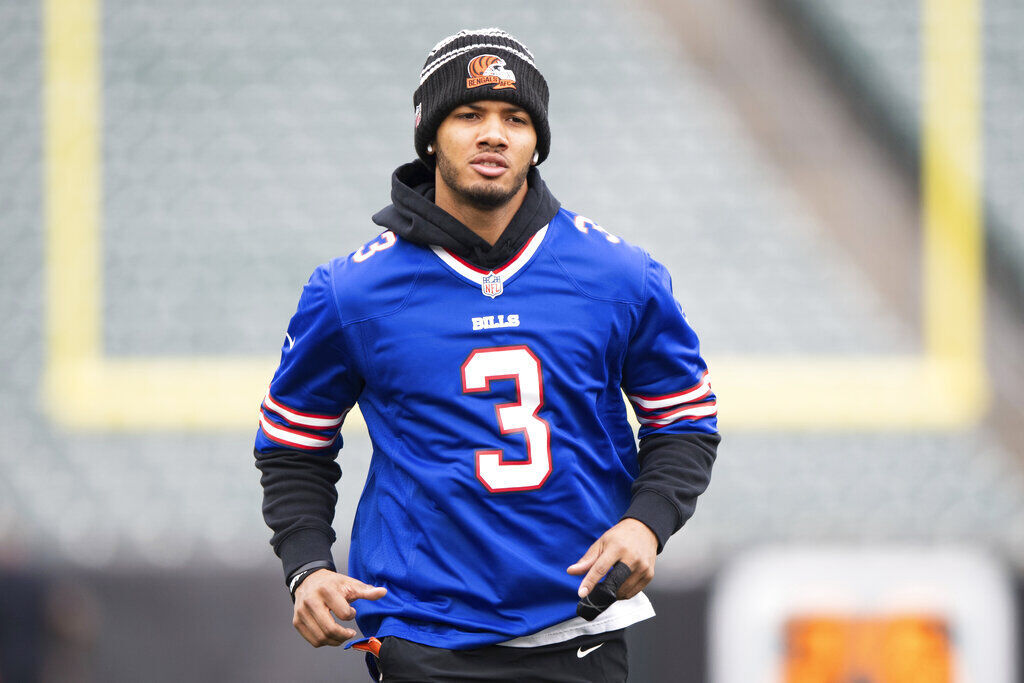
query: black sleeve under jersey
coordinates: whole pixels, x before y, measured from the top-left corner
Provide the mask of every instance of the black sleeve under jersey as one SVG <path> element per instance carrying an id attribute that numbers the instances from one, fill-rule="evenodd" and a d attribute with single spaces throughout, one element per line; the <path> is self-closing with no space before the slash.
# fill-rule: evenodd
<path id="1" fill-rule="evenodd" d="M 262 510 L 265 522 L 273 532 L 271 543 L 282 562 L 286 580 L 298 568 L 312 561 L 321 560 L 333 563 L 331 548 L 336 539 L 332 523 L 338 498 L 336 484 L 341 475 L 340 467 L 335 460 L 318 453 L 287 449 L 255 450 L 256 466 L 261 471 L 261 482 L 264 494 Z"/>
<path id="2" fill-rule="evenodd" d="M 658 539 L 658 553 L 662 551 L 666 542 L 694 513 L 697 498 L 708 486 L 720 439 L 719 433 L 692 432 L 680 434 L 654 434 L 641 439 L 639 453 L 639 474 L 633 483 L 631 504 L 622 517 L 637 519 L 649 527 Z"/>

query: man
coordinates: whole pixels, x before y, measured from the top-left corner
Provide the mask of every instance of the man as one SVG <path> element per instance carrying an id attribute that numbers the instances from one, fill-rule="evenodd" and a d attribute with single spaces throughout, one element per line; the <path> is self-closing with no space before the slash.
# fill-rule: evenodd
<path id="1" fill-rule="evenodd" d="M 414 97 L 416 161 L 398 168 L 392 179 L 392 204 L 372 217 L 385 231 L 354 253 L 317 268 L 302 295 L 261 413 L 255 451 L 265 493 L 263 511 L 295 601 L 294 626 L 313 646 L 339 645 L 357 634 L 334 619 L 358 621 L 371 671 L 386 681 L 510 680 L 619 681 L 626 679 L 625 627 L 654 615 L 642 588 L 652 579 L 656 555 L 693 512 L 696 498 L 706 488 L 717 448 L 716 405 L 695 335 L 672 296 L 669 275 L 659 263 L 584 217 L 561 208 L 534 168 L 549 155 L 548 88 L 525 45 L 499 29 L 481 29 L 448 36 L 429 53 Z M 331 553 L 341 423 L 358 401 L 375 449 L 352 529 L 348 571 L 336 572 Z M 618 562 L 626 565 L 615 603 L 590 621 L 576 616 L 577 605 Z M 639 453 L 620 391 L 627 393 L 641 425 Z"/>

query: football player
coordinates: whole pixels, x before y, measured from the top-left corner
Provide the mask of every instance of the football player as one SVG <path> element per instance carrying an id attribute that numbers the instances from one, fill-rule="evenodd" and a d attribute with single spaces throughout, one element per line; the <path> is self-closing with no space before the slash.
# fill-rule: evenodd
<path id="1" fill-rule="evenodd" d="M 392 203 L 372 217 L 383 232 L 353 253 L 317 267 L 302 294 L 260 415 L 255 451 L 264 490 L 264 515 L 293 596 L 295 628 L 314 646 L 340 645 L 358 634 L 343 622 L 355 618 L 372 672 L 386 681 L 510 680 L 621 681 L 628 675 L 624 628 L 655 614 L 642 589 L 652 580 L 657 553 L 693 513 L 696 499 L 707 487 L 718 443 L 716 400 L 695 334 L 673 296 L 669 274 L 648 254 L 558 203 L 536 169 L 549 155 L 548 87 L 529 50 L 511 35 L 494 28 L 462 31 L 440 41 L 427 56 L 414 97 L 416 159 L 392 174 Z M 338 571 L 331 553 L 342 421 L 358 402 L 374 448 L 352 530 L 347 570 Z M 621 394 L 625 392 L 640 424 L 638 449 Z"/>

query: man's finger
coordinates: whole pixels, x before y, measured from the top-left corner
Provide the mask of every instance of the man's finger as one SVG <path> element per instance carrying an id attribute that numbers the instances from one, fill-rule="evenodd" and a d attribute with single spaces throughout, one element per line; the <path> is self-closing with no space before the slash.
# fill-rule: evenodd
<path id="1" fill-rule="evenodd" d="M 618 599 L 630 599 L 639 593 L 646 584 L 638 574 L 634 573 L 627 581 L 622 584 L 617 593 Z"/>
<path id="2" fill-rule="evenodd" d="M 330 611 L 325 605 L 323 608 L 314 611 L 313 614 L 317 625 L 323 634 L 326 644 L 334 646 L 340 645 L 346 640 L 354 636 L 355 632 L 354 630 L 344 627 L 336 621 Z"/>
<path id="3" fill-rule="evenodd" d="M 297 613 L 293 619 L 293 625 L 294 627 L 304 639 L 312 645 L 315 645 L 316 639 L 302 618 Z"/>
<path id="4" fill-rule="evenodd" d="M 345 587 L 346 599 L 350 601 L 360 599 L 376 600 L 385 596 L 387 592 L 386 588 L 379 586 L 372 586 L 359 581 L 354 580 Z"/>
<path id="5" fill-rule="evenodd" d="M 365 599 L 376 600 L 384 596 L 387 592 L 386 588 L 370 586 L 353 579 L 348 579 L 343 582 L 326 583 L 317 587 L 316 597 L 324 602 L 333 614 L 343 620 L 348 621 L 355 617 L 357 611 L 349 604 L 356 599 Z"/>
<path id="6" fill-rule="evenodd" d="M 335 616 L 344 621 L 348 621 L 354 619 L 357 611 L 351 606 L 346 598 L 345 592 L 341 590 L 336 590 L 326 594 L 323 599 L 327 607 Z"/>
<path id="7" fill-rule="evenodd" d="M 315 647 L 320 647 L 328 643 L 328 638 L 324 633 L 313 614 L 307 609 L 303 609 L 296 612 L 296 618 L 299 622 L 296 626 L 300 633 L 309 643 Z"/>
<path id="8" fill-rule="evenodd" d="M 642 571 L 638 570 L 633 572 L 625 582 L 621 586 L 618 592 L 619 599 L 629 599 L 636 595 L 648 585 L 653 578 L 653 569 L 649 569 Z"/>
<path id="9" fill-rule="evenodd" d="M 617 592 L 617 597 L 621 599 L 627 599 L 637 593 L 641 590 L 644 577 L 640 571 L 633 571 L 621 584 Z"/>
<path id="10" fill-rule="evenodd" d="M 576 575 L 581 574 L 589 570 L 600 555 L 601 543 L 598 541 L 591 545 L 583 556 L 567 569 L 568 573 Z"/>
<path id="11" fill-rule="evenodd" d="M 601 580 L 611 568 L 613 563 L 613 559 L 606 556 L 600 556 L 593 564 L 582 581 L 578 590 L 578 594 L 581 598 L 586 596 Z"/>

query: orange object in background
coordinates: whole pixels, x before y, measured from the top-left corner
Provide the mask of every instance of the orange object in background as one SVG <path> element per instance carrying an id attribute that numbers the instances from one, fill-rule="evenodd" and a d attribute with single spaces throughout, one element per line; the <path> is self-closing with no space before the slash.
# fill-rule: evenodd
<path id="1" fill-rule="evenodd" d="M 786 649 L 782 682 L 787 683 L 953 683 L 954 652 L 945 619 L 925 615 L 907 615 L 878 618 L 831 616 L 792 617 L 785 626 L 785 643 Z"/>

